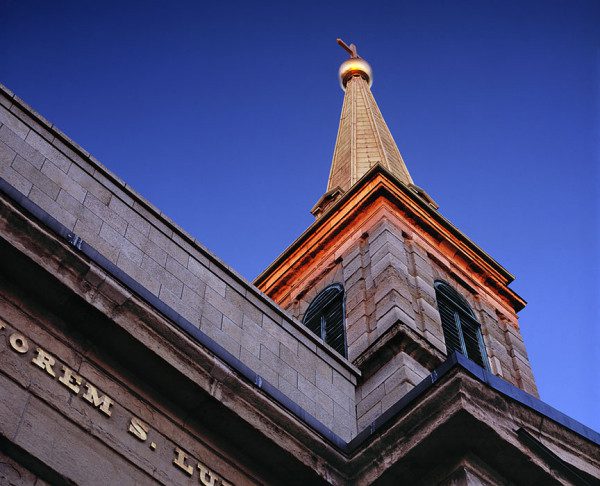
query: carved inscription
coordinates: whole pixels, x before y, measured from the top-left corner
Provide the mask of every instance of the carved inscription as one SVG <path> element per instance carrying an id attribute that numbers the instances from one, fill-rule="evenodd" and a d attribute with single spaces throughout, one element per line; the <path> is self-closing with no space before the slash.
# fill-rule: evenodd
<path id="1" fill-rule="evenodd" d="M 56 380 L 65 387 L 74 395 L 78 396 L 96 410 L 108 420 L 112 416 L 114 400 L 104 393 L 96 386 L 64 364 L 58 362 L 54 356 L 40 347 L 32 346 L 25 336 L 17 332 L 11 332 L 7 327 L 6 323 L 0 319 L 0 334 L 6 334 L 8 346 L 12 351 L 26 359 L 31 355 L 30 362 L 32 366 L 40 370 L 50 378 Z M 172 465 L 188 478 L 197 475 L 199 484 L 206 486 L 232 486 L 201 462 L 193 460 L 189 454 L 176 445 L 173 452 Z M 160 446 L 155 441 L 147 442 L 151 434 L 151 427 L 138 417 L 132 416 L 129 421 L 126 432 L 140 442 L 147 443 L 152 452 Z"/>

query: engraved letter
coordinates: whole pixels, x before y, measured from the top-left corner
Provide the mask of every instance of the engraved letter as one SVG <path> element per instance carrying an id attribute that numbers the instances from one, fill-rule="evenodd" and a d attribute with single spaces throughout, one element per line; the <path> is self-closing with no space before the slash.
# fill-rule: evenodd
<path id="1" fill-rule="evenodd" d="M 9 341 L 12 348 L 18 353 L 23 354 L 27 352 L 29 348 L 28 342 L 24 336 L 18 333 L 14 333 L 9 337 Z"/>
<path id="2" fill-rule="evenodd" d="M 0 317 L 0 331 L 5 330 L 6 328 L 6 324 Z"/>
<path id="3" fill-rule="evenodd" d="M 186 464 L 187 454 L 178 447 L 175 447 L 175 457 L 172 463 L 179 468 L 189 476 L 192 476 L 193 472 L 193 467 Z"/>
<path id="4" fill-rule="evenodd" d="M 59 381 L 72 391 L 73 393 L 78 394 L 82 382 L 82 378 L 78 375 L 74 373 L 71 369 L 63 365 L 62 368 L 63 374 L 59 377 Z"/>
<path id="5" fill-rule="evenodd" d="M 209 469 L 200 463 L 199 462 L 197 466 L 200 472 L 200 482 L 205 486 L 214 486 L 217 478 Z"/>
<path id="6" fill-rule="evenodd" d="M 131 419 L 128 431 L 133 435 L 139 440 L 143 442 L 147 439 L 147 434 L 149 430 L 149 426 L 143 422 L 138 418 L 134 416 Z"/>
<path id="7" fill-rule="evenodd" d="M 85 400 L 97 408 L 106 415 L 110 417 L 112 412 L 110 408 L 113 402 L 112 399 L 105 395 L 99 397 L 97 388 L 92 385 L 86 382 L 87 392 L 81 397 Z"/>
<path id="8" fill-rule="evenodd" d="M 50 376 L 57 377 L 52 367 L 55 363 L 55 359 L 51 355 L 47 354 L 44 350 L 38 347 L 37 350 L 37 356 L 31 362 L 47 372 Z"/>

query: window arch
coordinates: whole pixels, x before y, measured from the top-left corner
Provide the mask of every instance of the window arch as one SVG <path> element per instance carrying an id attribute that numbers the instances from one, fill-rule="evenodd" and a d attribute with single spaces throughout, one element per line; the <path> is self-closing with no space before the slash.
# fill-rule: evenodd
<path id="1" fill-rule="evenodd" d="M 345 308 L 344 299 L 344 287 L 340 284 L 332 284 L 319 293 L 310 304 L 303 318 L 303 324 L 335 350 L 346 358 Z"/>
<path id="2" fill-rule="evenodd" d="M 434 285 L 446 344 L 448 352 L 458 351 L 482 367 L 488 368 L 488 361 L 480 325 L 477 321 L 473 312 L 466 300 L 447 283 L 437 280 Z"/>

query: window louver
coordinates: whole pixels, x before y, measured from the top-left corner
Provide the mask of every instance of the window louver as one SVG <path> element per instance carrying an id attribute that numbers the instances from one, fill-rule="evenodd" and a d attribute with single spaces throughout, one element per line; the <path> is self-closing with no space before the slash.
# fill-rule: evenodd
<path id="1" fill-rule="evenodd" d="M 444 335 L 448 352 L 457 351 L 461 353 L 484 368 L 488 368 L 488 362 L 480 326 L 467 302 L 453 289 L 448 285 L 443 282 L 436 282 L 435 285 L 438 308 L 440 313 Z"/>
<path id="2" fill-rule="evenodd" d="M 321 338 L 341 355 L 346 356 L 346 342 L 344 318 L 344 293 L 342 285 L 335 284 L 328 287 L 316 296 L 309 306 L 304 316 L 303 323 L 314 333 Z"/>

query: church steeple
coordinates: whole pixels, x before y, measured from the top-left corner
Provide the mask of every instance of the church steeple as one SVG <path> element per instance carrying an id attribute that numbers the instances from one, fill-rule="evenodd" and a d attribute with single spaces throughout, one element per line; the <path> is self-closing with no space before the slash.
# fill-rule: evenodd
<path id="1" fill-rule="evenodd" d="M 339 42 L 352 56 L 340 67 L 340 78 L 345 96 L 328 189 L 312 211 L 317 220 L 254 281 L 257 287 L 360 370 L 355 407 L 357 431 L 365 429 L 444 361 L 455 350 L 491 373 L 508 380 L 528 393 L 536 394 L 536 388 L 519 331 L 517 313 L 526 304 L 509 286 L 513 276 L 463 234 L 437 211 L 437 206 L 424 190 L 414 185 L 390 132 L 370 91 L 372 73 L 368 63 L 359 57 L 355 47 Z"/>
<path id="2" fill-rule="evenodd" d="M 399 180 L 407 185 L 412 185 L 412 180 L 396 144 L 371 92 L 372 72 L 368 63 L 359 56 L 354 45 L 348 46 L 339 38 L 338 43 L 352 56 L 340 66 L 340 82 L 345 94 L 327 190 L 328 192 L 339 189 L 344 193 L 351 187 L 375 165 L 381 165 Z"/>

